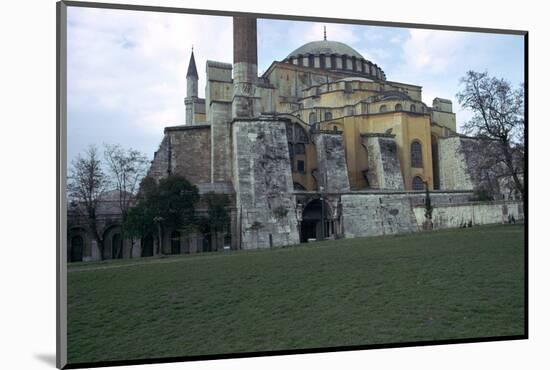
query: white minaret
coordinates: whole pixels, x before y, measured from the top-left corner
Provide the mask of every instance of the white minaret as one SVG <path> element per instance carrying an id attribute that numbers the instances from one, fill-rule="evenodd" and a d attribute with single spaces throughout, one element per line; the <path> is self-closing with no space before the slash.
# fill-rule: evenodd
<path id="1" fill-rule="evenodd" d="M 186 113 L 186 125 L 193 125 L 194 109 L 194 104 L 198 97 L 198 74 L 197 72 L 193 48 L 190 59 L 186 77 L 187 81 L 187 95 L 185 99 Z"/>

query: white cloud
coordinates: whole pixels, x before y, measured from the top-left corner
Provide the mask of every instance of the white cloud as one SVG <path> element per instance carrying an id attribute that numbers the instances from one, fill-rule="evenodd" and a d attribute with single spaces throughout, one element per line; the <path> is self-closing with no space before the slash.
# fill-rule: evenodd
<path id="1" fill-rule="evenodd" d="M 139 130 L 152 141 L 157 141 L 162 132 L 162 128 L 169 125 L 183 124 L 185 120 L 186 73 L 192 45 L 194 45 L 199 79 L 199 95 L 203 97 L 205 84 L 205 64 L 207 59 L 226 61 L 231 61 L 232 43 L 232 18 L 177 14 L 168 14 L 82 8 L 70 8 L 68 16 L 68 103 L 74 119 L 69 122 L 69 129 L 77 130 L 80 123 L 78 112 L 98 112 L 120 118 L 115 124 L 126 126 L 117 132 Z M 112 138 L 117 142 L 123 142 L 124 138 Z"/>
<path id="2" fill-rule="evenodd" d="M 372 47 L 365 50 L 358 50 L 359 53 L 366 59 L 378 64 L 381 62 L 386 60 L 392 57 L 392 56 L 391 52 L 387 49 Z"/>
<path id="3" fill-rule="evenodd" d="M 466 36 L 464 32 L 449 31 L 414 29 L 409 30 L 410 36 L 403 44 L 403 58 L 407 68 L 421 71 L 430 72 L 435 74 L 445 72 L 447 68 L 466 52 L 465 47 Z"/>
<path id="4" fill-rule="evenodd" d="M 403 42 L 401 41 L 403 41 L 401 36 L 394 36 L 390 38 L 389 42 L 395 44 L 399 44 Z"/>

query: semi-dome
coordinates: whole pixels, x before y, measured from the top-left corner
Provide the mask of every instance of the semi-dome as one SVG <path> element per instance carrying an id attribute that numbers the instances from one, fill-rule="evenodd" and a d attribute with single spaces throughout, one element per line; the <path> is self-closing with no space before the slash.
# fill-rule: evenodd
<path id="1" fill-rule="evenodd" d="M 343 74 L 364 77 L 376 80 L 386 80 L 385 74 L 380 67 L 364 58 L 361 54 L 351 47 L 341 42 L 335 41 L 330 41 L 326 40 L 315 41 L 307 43 L 296 49 L 287 56 L 282 62 L 296 65 L 302 67 L 323 69 Z"/>
<path id="2" fill-rule="evenodd" d="M 341 42 L 325 40 L 315 41 L 307 43 L 298 48 L 288 55 L 287 58 L 294 57 L 301 55 L 311 54 L 315 55 L 326 54 L 335 54 L 353 56 L 357 58 L 363 58 L 363 56 L 351 47 Z"/>

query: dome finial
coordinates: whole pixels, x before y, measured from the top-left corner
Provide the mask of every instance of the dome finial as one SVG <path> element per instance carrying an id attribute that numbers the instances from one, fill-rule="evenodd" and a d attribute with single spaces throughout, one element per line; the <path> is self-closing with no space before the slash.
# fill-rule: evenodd
<path id="1" fill-rule="evenodd" d="M 326 26 L 324 26 L 324 40 L 326 41 L 327 40 L 326 33 Z"/>

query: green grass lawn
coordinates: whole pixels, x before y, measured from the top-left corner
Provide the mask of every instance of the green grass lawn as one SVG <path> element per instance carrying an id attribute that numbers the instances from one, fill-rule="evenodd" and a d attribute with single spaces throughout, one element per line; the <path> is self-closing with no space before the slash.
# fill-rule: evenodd
<path id="1" fill-rule="evenodd" d="M 71 363 L 278 350 L 516 335 L 524 335 L 524 225 L 499 225 L 394 236 L 320 242 L 280 249 L 203 254 L 69 265 L 68 278 L 68 359 Z"/>

